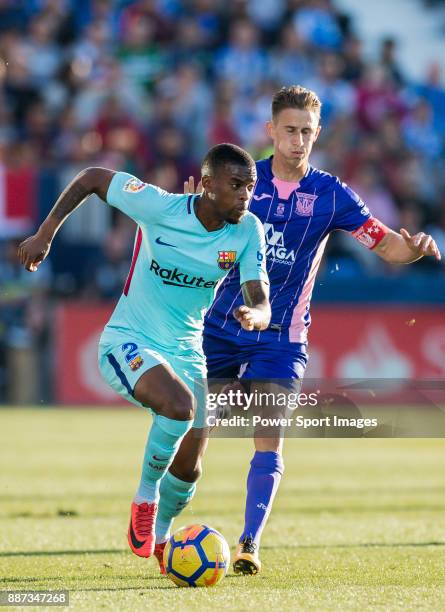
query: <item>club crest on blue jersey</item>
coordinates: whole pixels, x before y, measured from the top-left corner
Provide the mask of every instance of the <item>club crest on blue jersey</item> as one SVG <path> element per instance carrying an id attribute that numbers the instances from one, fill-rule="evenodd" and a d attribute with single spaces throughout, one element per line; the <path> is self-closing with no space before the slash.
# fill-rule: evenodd
<path id="1" fill-rule="evenodd" d="M 285 205 L 281 202 L 279 202 L 276 209 L 275 213 L 275 216 L 284 216 L 285 210 Z"/>
<path id="2" fill-rule="evenodd" d="M 312 194 L 300 193 L 296 193 L 297 200 L 296 203 L 296 213 L 303 216 L 313 216 L 313 211 L 314 203 L 318 196 Z"/>
<path id="3" fill-rule="evenodd" d="M 236 257 L 237 251 L 218 251 L 218 257 L 217 262 L 220 269 L 224 270 L 228 270 L 232 268 L 236 261 Z"/>

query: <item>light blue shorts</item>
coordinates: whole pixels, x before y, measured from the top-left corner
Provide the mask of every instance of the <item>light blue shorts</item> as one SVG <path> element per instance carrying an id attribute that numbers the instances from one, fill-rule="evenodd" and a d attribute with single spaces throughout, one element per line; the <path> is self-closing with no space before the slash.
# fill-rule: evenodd
<path id="1" fill-rule="evenodd" d="M 134 387 L 141 376 L 147 371 L 160 364 L 168 364 L 179 378 L 184 382 L 193 394 L 196 404 L 194 427 L 202 427 L 202 421 L 205 410 L 205 400 L 207 391 L 205 358 L 195 351 L 190 351 L 190 354 L 175 355 L 154 348 L 153 343 L 149 338 L 130 332 L 113 331 L 107 330 L 102 334 L 99 344 L 98 355 L 99 369 L 104 380 L 120 395 L 128 401 L 138 406 L 151 409 L 136 400 L 134 396 Z"/>

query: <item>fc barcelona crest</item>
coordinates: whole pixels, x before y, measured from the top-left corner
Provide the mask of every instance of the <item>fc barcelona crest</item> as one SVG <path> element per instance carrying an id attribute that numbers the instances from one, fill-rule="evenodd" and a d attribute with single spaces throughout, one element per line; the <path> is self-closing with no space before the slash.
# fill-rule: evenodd
<path id="1" fill-rule="evenodd" d="M 133 372 L 139 369 L 144 362 L 141 356 L 139 355 L 136 356 L 136 357 L 129 362 L 129 366 Z"/>
<path id="2" fill-rule="evenodd" d="M 219 268 L 223 270 L 228 270 L 232 268 L 236 261 L 236 251 L 218 251 L 218 260 L 217 260 Z"/>
<path id="3" fill-rule="evenodd" d="M 318 196 L 311 194 L 300 193 L 296 193 L 297 200 L 296 205 L 296 213 L 303 216 L 313 216 L 313 211 L 314 203 Z"/>

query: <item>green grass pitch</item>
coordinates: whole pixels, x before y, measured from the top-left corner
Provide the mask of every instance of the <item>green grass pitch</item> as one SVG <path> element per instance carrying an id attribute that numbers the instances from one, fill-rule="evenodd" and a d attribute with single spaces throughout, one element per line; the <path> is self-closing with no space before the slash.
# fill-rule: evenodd
<path id="1" fill-rule="evenodd" d="M 137 482 L 149 418 L 142 410 L 122 410 L 77 409 L 73 410 L 0 410 L 0 589 L 70 590 L 71 610 L 149 610 L 154 612 L 208 610 L 254 611 L 273 610 L 445 610 L 445 440 L 309 439 L 288 439 L 285 445 L 286 473 L 264 536 L 261 554 L 264 570 L 258 577 L 237 577 L 232 573 L 214 589 L 178 589 L 168 580 L 159 576 L 155 561 L 137 558 L 127 548 L 126 533 L 130 504 Z M 203 474 L 195 499 L 175 526 L 202 521 L 221 531 L 233 547 L 242 526 L 245 480 L 252 449 L 252 440 L 211 440 Z"/>

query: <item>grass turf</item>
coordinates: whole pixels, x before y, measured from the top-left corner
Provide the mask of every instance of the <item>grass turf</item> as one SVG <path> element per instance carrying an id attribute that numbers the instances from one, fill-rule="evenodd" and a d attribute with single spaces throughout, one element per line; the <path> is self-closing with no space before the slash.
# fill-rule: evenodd
<path id="1" fill-rule="evenodd" d="M 126 532 L 130 503 L 137 482 L 149 417 L 138 410 L 9 410 L 0 411 L 0 589 L 69 590 L 72 610 L 151 610 L 155 612 L 186 610 L 302 610 L 445 610 L 445 489 L 444 472 L 445 440 L 311 439 L 287 439 L 285 446 L 286 472 L 263 541 L 261 552 L 263 571 L 258 577 L 237 577 L 232 573 L 215 589 L 178 589 L 169 580 L 160 578 L 155 561 L 136 558 L 126 546 Z M 253 442 L 247 440 L 211 440 L 203 476 L 192 504 L 177 521 L 176 526 L 193 522 L 204 522 L 223 532 L 233 546 L 242 526 L 245 480 Z"/>

